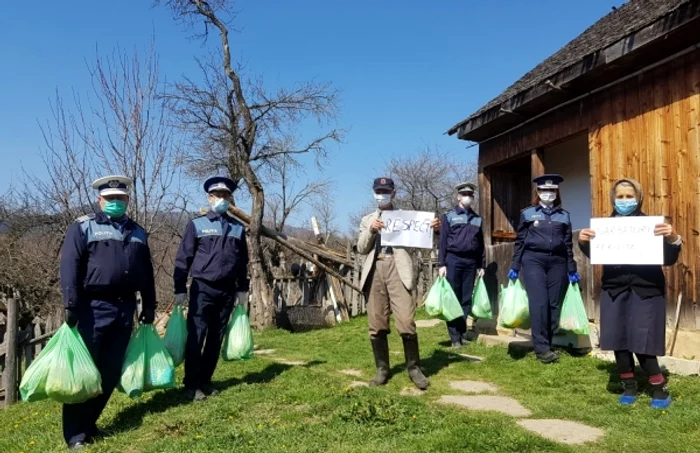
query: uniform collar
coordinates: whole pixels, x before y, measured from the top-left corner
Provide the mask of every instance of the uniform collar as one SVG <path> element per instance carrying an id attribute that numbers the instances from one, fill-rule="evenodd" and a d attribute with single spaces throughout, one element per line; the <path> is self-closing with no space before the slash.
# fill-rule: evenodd
<path id="1" fill-rule="evenodd" d="M 131 220 L 126 214 L 118 221 L 111 218 L 101 211 L 98 211 L 95 216 L 95 221 L 99 224 L 117 224 L 126 226 L 130 224 Z"/>
<path id="2" fill-rule="evenodd" d="M 226 214 L 220 214 L 212 210 L 209 210 L 206 215 L 206 217 L 210 220 L 219 220 L 224 219 L 231 222 L 231 218 Z"/>
<path id="3" fill-rule="evenodd" d="M 548 208 L 544 206 L 540 203 L 539 202 L 536 206 L 536 209 L 541 211 L 547 209 L 548 209 L 552 212 L 558 211 L 558 210 L 562 209 L 561 206 L 556 206 L 552 205 L 552 206 Z"/>
<path id="4" fill-rule="evenodd" d="M 468 216 L 474 215 L 474 211 L 470 208 L 465 209 L 460 205 L 458 204 L 455 208 L 455 212 L 458 214 L 465 214 L 470 215 Z"/>

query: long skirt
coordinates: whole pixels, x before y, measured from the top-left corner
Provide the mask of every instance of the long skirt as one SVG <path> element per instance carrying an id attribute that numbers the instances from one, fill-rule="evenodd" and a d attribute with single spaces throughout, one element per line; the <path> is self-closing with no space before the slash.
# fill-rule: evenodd
<path id="1" fill-rule="evenodd" d="M 602 350 L 628 350 L 637 354 L 660 356 L 665 355 L 666 305 L 664 296 L 656 296 L 648 298 L 641 298 L 633 291 L 629 290 L 621 293 L 613 299 L 607 291 L 601 291 L 601 335 L 600 342 Z"/>

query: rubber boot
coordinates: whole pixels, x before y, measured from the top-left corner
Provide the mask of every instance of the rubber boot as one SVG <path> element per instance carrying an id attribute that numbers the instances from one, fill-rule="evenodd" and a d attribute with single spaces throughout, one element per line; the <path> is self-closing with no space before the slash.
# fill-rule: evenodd
<path id="1" fill-rule="evenodd" d="M 415 386 L 421 390 L 426 390 L 430 385 L 429 380 L 425 377 L 420 369 L 420 364 L 418 340 L 417 335 L 402 335 L 405 357 L 408 373 Z"/>
<path id="2" fill-rule="evenodd" d="M 368 382 L 370 386 L 376 386 L 385 385 L 389 378 L 390 369 L 389 366 L 389 350 L 387 336 L 381 336 L 379 337 L 371 337 L 370 339 L 372 346 L 377 371 L 376 372 L 376 376 Z"/>
<path id="3" fill-rule="evenodd" d="M 636 379 L 632 378 L 627 379 L 621 379 L 621 386 L 623 390 L 623 394 L 619 397 L 619 403 L 626 406 L 631 405 L 635 403 L 637 399 L 637 392 L 638 388 Z"/>
<path id="4" fill-rule="evenodd" d="M 652 395 L 652 400 L 650 404 L 651 407 L 657 409 L 665 409 L 669 407 L 671 403 L 671 397 L 667 385 L 667 378 L 662 383 L 658 384 L 650 384 Z"/>

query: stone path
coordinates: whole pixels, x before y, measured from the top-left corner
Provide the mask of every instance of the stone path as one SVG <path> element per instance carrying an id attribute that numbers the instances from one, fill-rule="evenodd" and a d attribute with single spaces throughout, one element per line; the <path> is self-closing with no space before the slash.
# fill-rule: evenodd
<path id="1" fill-rule="evenodd" d="M 358 387 L 369 387 L 369 385 L 367 382 L 357 381 L 352 381 L 349 385 L 349 387 L 353 388 Z"/>
<path id="2" fill-rule="evenodd" d="M 273 360 L 281 364 L 292 366 L 304 366 L 308 365 L 308 362 L 302 361 L 291 361 L 284 358 L 273 358 Z"/>
<path id="3" fill-rule="evenodd" d="M 425 394 L 426 392 L 414 387 L 405 387 L 400 393 L 400 395 L 405 396 L 421 396 Z"/>
<path id="4" fill-rule="evenodd" d="M 445 322 L 438 319 L 431 319 L 427 320 L 419 320 L 415 321 L 417 327 L 421 328 L 425 328 L 434 327 L 441 324 L 445 324 L 443 323 Z"/>
<path id="5" fill-rule="evenodd" d="M 340 373 L 348 376 L 361 377 L 362 377 L 362 370 L 350 369 L 339 370 Z"/>
<path id="6" fill-rule="evenodd" d="M 457 356 L 463 360 L 471 362 L 479 363 L 484 361 L 485 359 L 482 357 L 469 355 L 469 354 L 458 353 Z"/>
<path id="7" fill-rule="evenodd" d="M 443 404 L 449 404 L 462 406 L 472 410 L 483 411 L 493 411 L 516 417 L 527 417 L 532 413 L 524 407 L 516 400 L 512 398 L 500 396 L 476 396 L 449 395 L 442 396 L 439 402 Z"/>
<path id="8" fill-rule="evenodd" d="M 268 355 L 273 354 L 277 351 L 274 349 L 262 349 L 258 350 L 254 350 L 254 354 L 257 355 Z"/>
<path id="9" fill-rule="evenodd" d="M 596 441 L 605 434 L 601 429 L 570 421 L 555 419 L 527 419 L 518 421 L 518 425 L 547 439 L 565 444 L 576 445 Z"/>
<path id="10" fill-rule="evenodd" d="M 467 393 L 497 393 L 499 388 L 494 385 L 488 383 L 477 381 L 470 381 L 452 381 L 449 383 L 451 388 L 455 390 L 461 391 Z"/>

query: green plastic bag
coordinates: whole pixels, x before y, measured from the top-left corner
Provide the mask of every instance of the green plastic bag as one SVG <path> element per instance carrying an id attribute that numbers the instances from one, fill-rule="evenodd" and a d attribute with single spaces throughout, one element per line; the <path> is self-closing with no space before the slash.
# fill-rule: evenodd
<path id="1" fill-rule="evenodd" d="M 530 322 L 528 300 L 527 294 L 519 280 L 511 280 L 506 288 L 502 286 L 499 325 L 505 328 L 517 328 L 526 329 L 530 327 Z"/>
<path id="2" fill-rule="evenodd" d="M 140 325 L 137 330 L 133 333 L 129 343 L 118 388 L 132 398 L 138 398 L 145 392 L 158 389 L 175 388 L 175 372 L 172 358 L 164 346 L 162 340 L 152 324 L 148 325 Z"/>
<path id="3" fill-rule="evenodd" d="M 484 282 L 483 281 L 483 277 L 479 277 L 475 287 L 472 299 L 472 308 L 471 313 L 474 318 L 479 319 L 492 319 L 493 316 L 489 296 Z"/>
<path id="4" fill-rule="evenodd" d="M 246 308 L 239 304 L 235 308 L 227 327 L 222 354 L 223 359 L 227 361 L 238 360 L 248 360 L 254 355 L 254 345 L 252 333 Z"/>
<path id="5" fill-rule="evenodd" d="M 183 307 L 178 305 L 173 308 L 171 316 L 169 320 L 163 340 L 165 347 L 170 354 L 173 360 L 173 366 L 178 367 L 184 360 L 186 343 L 187 339 L 187 326 Z"/>
<path id="6" fill-rule="evenodd" d="M 101 382 L 101 377 L 83 340 L 76 328 L 70 328 L 67 324 L 63 324 L 49 342 L 36 359 L 25 372 L 20 385 L 20 393 L 24 401 L 33 402 L 48 398 L 67 404 L 74 404 L 84 402 L 97 396 L 102 393 Z"/>
<path id="7" fill-rule="evenodd" d="M 455 294 L 446 278 L 442 277 L 438 277 L 428 293 L 425 304 L 425 309 L 429 316 L 436 317 L 446 321 L 451 321 L 460 317 L 464 317 L 464 312 Z"/>
<path id="8" fill-rule="evenodd" d="M 562 306 L 560 320 L 560 329 L 572 332 L 578 335 L 590 335 L 589 323 L 578 284 L 570 284 L 568 289 Z"/>

